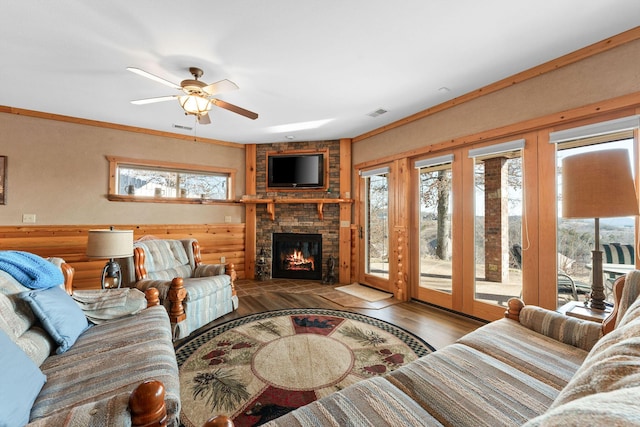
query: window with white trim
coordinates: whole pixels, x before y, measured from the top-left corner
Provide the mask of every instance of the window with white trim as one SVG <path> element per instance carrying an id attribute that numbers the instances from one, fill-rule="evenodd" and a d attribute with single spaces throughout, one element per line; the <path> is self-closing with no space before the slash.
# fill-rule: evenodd
<path id="1" fill-rule="evenodd" d="M 163 201 L 188 201 L 193 199 L 200 200 L 225 201 L 233 200 L 233 180 L 235 176 L 235 169 L 221 168 L 197 165 L 191 165 L 112 157 L 108 157 L 110 164 L 110 178 L 109 195 L 135 199 L 151 199 Z"/>
<path id="2" fill-rule="evenodd" d="M 634 130 L 640 128 L 640 115 L 626 117 L 550 133 L 549 142 L 556 145 L 557 197 L 558 212 L 557 233 L 558 273 L 558 307 L 572 300 L 584 301 L 589 299 L 592 282 L 592 252 L 595 247 L 595 220 L 591 218 L 578 219 L 562 217 L 562 162 L 566 157 L 587 152 L 615 149 L 623 149 L 628 152 L 630 164 L 633 172 L 637 163 L 634 153 L 636 145 L 634 138 Z M 607 302 L 613 303 L 613 283 L 616 278 L 635 268 L 636 250 L 635 233 L 635 217 L 599 218 L 599 248 L 603 253 L 603 283 Z M 611 197 L 617 196 L 613 187 Z"/>

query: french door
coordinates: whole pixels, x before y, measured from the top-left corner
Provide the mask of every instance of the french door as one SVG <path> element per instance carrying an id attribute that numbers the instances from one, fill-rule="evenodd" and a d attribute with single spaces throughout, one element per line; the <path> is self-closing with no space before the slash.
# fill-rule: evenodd
<path id="1" fill-rule="evenodd" d="M 523 150 L 526 142 L 522 140 L 485 144 L 469 149 L 457 149 L 451 154 L 415 160 L 412 179 L 417 202 L 413 208 L 411 241 L 411 258 L 413 262 L 411 294 L 413 298 L 482 318 L 496 318 L 503 314 L 508 298 L 522 296 L 522 250 L 531 250 L 529 245 L 523 246 L 524 184 Z"/>
<path id="2" fill-rule="evenodd" d="M 453 239 L 454 229 L 458 229 L 453 217 L 454 195 L 454 171 L 453 166 L 454 154 L 417 160 L 414 165 L 415 172 L 413 178 L 417 185 L 416 195 L 418 202 L 413 217 L 414 228 L 411 235 L 417 237 L 412 244 L 412 253 L 417 255 L 416 272 L 417 278 L 414 282 L 412 293 L 414 298 L 452 309 L 454 266 Z"/>
<path id="3" fill-rule="evenodd" d="M 394 291 L 391 281 L 393 265 L 390 264 L 391 244 L 391 226 L 394 222 L 395 215 L 392 208 L 393 190 L 391 166 L 382 166 L 374 169 L 361 171 L 360 176 L 359 190 L 363 204 L 361 212 L 359 235 L 360 239 L 360 263 L 359 282 L 389 292 Z"/>

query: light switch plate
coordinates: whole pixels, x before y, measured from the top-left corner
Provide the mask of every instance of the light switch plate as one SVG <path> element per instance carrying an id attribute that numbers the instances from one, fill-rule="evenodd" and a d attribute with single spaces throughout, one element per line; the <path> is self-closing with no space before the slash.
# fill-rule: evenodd
<path id="1" fill-rule="evenodd" d="M 22 222 L 25 223 L 36 223 L 36 214 L 23 214 L 22 218 Z"/>

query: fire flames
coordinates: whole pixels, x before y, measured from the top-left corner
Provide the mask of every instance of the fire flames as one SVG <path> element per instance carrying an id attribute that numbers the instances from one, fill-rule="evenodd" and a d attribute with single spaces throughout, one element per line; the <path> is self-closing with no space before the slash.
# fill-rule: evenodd
<path id="1" fill-rule="evenodd" d="M 313 256 L 305 257 L 302 251 L 295 250 L 290 254 L 286 254 L 284 261 L 284 266 L 285 270 L 297 270 L 312 271 L 315 269 L 314 264 L 314 260 Z"/>

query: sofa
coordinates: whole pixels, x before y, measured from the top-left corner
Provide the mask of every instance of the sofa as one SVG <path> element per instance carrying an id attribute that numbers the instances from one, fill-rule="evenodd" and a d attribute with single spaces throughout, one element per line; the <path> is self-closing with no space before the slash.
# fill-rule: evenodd
<path id="1" fill-rule="evenodd" d="M 180 407 L 179 380 L 168 314 L 158 303 L 156 291 L 145 294 L 133 289 L 72 292 L 73 269 L 60 258 L 45 260 L 32 254 L 16 251 L 0 251 L 0 370 L 0 426 L 103 426 L 160 425 L 161 420 L 170 426 L 177 426 Z M 88 316 L 97 323 L 87 321 Z M 33 284 L 46 285 L 34 288 Z"/>
<path id="2" fill-rule="evenodd" d="M 169 239 L 146 238 L 134 242 L 134 257 L 128 260 L 129 265 L 125 269 L 125 283 L 142 291 L 153 288 L 159 291 L 161 304 L 167 309 L 173 329 L 174 339 L 184 338 L 195 330 L 220 317 L 238 308 L 238 298 L 234 288 L 235 272 L 232 264 L 202 264 L 200 245 L 196 239 L 173 240 Z"/>
<path id="3" fill-rule="evenodd" d="M 489 323 L 466 335 L 453 344 L 440 349 L 383 376 L 364 380 L 264 424 L 271 427 L 320 426 L 542 426 L 619 426 L 640 425 L 640 298 L 640 272 L 635 271 L 615 282 L 616 303 L 613 314 L 602 324 L 570 317 L 534 306 L 528 306 L 518 299 L 511 299 L 505 318 Z M 219 416 L 208 421 L 207 427 L 233 425 L 225 416 Z"/>

